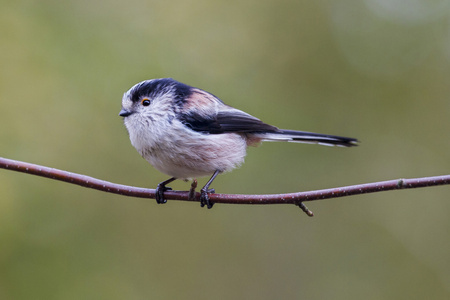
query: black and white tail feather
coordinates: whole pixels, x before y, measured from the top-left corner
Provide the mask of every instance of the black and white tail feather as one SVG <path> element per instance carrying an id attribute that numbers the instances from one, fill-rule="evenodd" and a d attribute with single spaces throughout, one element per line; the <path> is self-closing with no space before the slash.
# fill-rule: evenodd
<path id="1" fill-rule="evenodd" d="M 319 134 L 311 132 L 298 131 L 292 130 L 285 130 L 281 129 L 274 132 L 259 134 L 263 141 L 281 141 L 301 143 L 317 144 L 321 145 L 330 146 L 348 147 L 357 146 L 357 139 L 345 137 L 331 135 Z"/>

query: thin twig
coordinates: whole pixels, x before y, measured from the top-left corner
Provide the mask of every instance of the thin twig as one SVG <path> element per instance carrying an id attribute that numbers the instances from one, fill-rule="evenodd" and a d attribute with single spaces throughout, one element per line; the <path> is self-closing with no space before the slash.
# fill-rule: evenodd
<path id="1" fill-rule="evenodd" d="M 392 190 L 416 188 L 450 184 L 450 175 L 439 176 L 408 179 L 400 179 L 341 187 L 321 190 L 284 194 L 252 195 L 236 194 L 210 194 L 211 201 L 215 203 L 242 204 L 293 204 L 297 205 L 311 217 L 312 213 L 302 202 L 318 200 L 385 191 Z M 87 176 L 29 163 L 3 158 L 0 157 L 0 168 L 41 176 L 107 192 L 128 196 L 146 198 L 155 198 L 155 189 L 150 189 L 117 184 Z M 200 194 L 198 192 L 192 197 L 193 192 L 191 187 L 191 191 L 166 191 L 164 194 L 165 198 L 170 200 L 193 201 L 199 201 Z"/>

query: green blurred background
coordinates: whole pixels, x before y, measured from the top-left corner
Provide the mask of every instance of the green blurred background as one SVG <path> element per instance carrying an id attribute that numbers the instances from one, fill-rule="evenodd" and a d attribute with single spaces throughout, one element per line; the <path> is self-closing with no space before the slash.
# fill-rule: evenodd
<path id="1" fill-rule="evenodd" d="M 276 193 L 302 191 L 392 179 L 448 174 L 450 169 L 450 17 L 450 1 L 351 0 L 331 1 L 257 0 L 94 1 L 16 1 L 0 0 L 0 156 L 67 170 L 119 183 L 153 188 L 166 177 L 147 164 L 131 145 L 119 114 L 122 93 L 138 81 L 166 76 L 208 90 L 230 104 L 279 127 L 355 137 L 363 141 L 360 147 L 349 149 L 269 142 L 257 149 L 251 148 L 244 167 L 217 178 L 213 186 L 219 193 Z M 0 299 L 450 299 L 450 207 L 448 186 L 364 195 L 309 203 L 316 216 L 310 219 L 293 205 L 257 206 L 217 205 L 212 210 L 200 209 L 198 204 L 174 201 L 158 206 L 155 201 L 115 195 L 0 169 Z M 172 188 L 186 190 L 189 184 L 177 181 Z"/>

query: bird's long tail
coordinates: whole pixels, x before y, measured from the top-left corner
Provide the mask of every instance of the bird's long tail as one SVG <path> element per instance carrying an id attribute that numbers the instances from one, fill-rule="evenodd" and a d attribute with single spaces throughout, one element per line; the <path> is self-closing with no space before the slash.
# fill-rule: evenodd
<path id="1" fill-rule="evenodd" d="M 280 129 L 279 131 L 273 132 L 262 133 L 258 136 L 264 141 L 282 141 L 304 143 L 318 144 L 322 145 L 333 146 L 350 147 L 358 145 L 358 140 L 354 138 L 345 137 L 330 135 L 307 132 L 302 131 L 286 130 Z"/>

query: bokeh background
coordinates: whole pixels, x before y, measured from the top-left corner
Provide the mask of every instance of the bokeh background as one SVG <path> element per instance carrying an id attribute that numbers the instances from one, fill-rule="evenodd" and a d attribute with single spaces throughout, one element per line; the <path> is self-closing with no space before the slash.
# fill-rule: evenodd
<path id="1" fill-rule="evenodd" d="M 147 164 L 131 145 L 119 114 L 122 93 L 138 81 L 166 76 L 210 91 L 228 103 L 279 127 L 358 137 L 362 146 L 349 149 L 272 142 L 250 150 L 244 166 L 215 180 L 213 187 L 220 193 L 282 193 L 334 187 L 383 180 L 448 174 L 450 170 L 450 0 L 342 0 L 338 1 L 248 0 L 101 1 L 0 0 L 0 156 L 67 170 L 119 183 L 153 188 L 166 177 Z M 255 206 L 217 205 L 211 210 L 201 209 L 198 204 L 174 201 L 158 206 L 155 201 L 114 195 L 33 176 L 0 170 L 0 299 L 450 299 L 450 207 L 448 186 L 379 193 L 308 203 L 317 216 L 309 218 L 293 205 Z M 176 181 L 171 187 L 186 190 L 190 184 Z"/>

